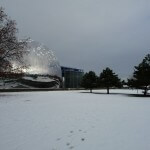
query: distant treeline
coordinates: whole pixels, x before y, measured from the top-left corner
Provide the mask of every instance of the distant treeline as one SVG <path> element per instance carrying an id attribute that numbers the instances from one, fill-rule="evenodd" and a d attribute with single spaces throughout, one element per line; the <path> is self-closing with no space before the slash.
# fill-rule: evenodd
<path id="1" fill-rule="evenodd" d="M 143 89 L 143 93 L 145 97 L 148 93 L 149 88 L 150 90 L 150 54 L 149 54 L 145 56 L 145 57 L 139 65 L 134 67 L 134 71 L 132 77 L 125 82 L 124 79 L 122 82 L 121 80 L 118 76 L 118 75 L 114 73 L 112 69 L 108 68 L 108 67 L 101 72 L 99 76 L 96 75 L 94 71 L 89 71 L 89 72 L 84 74 L 81 84 L 81 86 L 85 88 L 85 89 L 89 89 L 91 93 L 93 88 L 106 88 L 107 90 L 107 94 L 109 94 L 109 89 L 112 87 L 117 87 L 119 88 L 123 86 L 124 85 L 126 85 L 132 88 Z"/>

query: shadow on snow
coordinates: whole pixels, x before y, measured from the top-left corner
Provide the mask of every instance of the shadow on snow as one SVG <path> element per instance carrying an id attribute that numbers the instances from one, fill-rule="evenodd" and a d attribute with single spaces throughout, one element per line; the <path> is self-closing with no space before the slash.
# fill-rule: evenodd
<path id="1" fill-rule="evenodd" d="M 121 95 L 130 97 L 150 97 L 150 94 L 148 94 L 145 96 L 143 95 L 145 94 L 134 94 L 120 93 L 110 93 L 108 94 L 104 92 L 91 92 L 93 93 L 87 92 L 79 92 L 82 93 L 86 93 L 93 94 L 106 95 Z"/>

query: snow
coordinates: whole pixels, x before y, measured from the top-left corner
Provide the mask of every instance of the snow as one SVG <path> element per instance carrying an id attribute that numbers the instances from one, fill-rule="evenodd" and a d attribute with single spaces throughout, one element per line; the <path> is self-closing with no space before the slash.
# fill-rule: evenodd
<path id="1" fill-rule="evenodd" d="M 27 88 L 38 88 L 31 85 L 32 86 L 30 86 L 17 81 L 18 80 L 0 80 L 0 89 L 5 89 L 20 88 L 20 87 Z M 29 76 L 25 76 L 21 78 L 27 80 L 28 80 L 36 82 L 46 82 L 44 83 L 48 82 L 52 82 L 54 81 L 58 83 L 58 85 L 56 85 L 50 88 L 59 88 L 59 83 L 60 84 L 58 80 L 53 79 L 49 77 L 39 76 L 36 77 L 38 78 L 29 77 L 31 76 L 27 77 Z"/>
<path id="2" fill-rule="evenodd" d="M 3 150 L 72 150 L 70 149 L 79 150 L 146 150 L 150 149 L 150 116 L 149 118 L 150 110 L 150 101 L 149 97 L 136 97 L 124 95 L 130 93 L 130 94 L 138 92 L 135 90 L 112 90 L 109 92 L 114 93 L 109 95 L 105 94 L 106 90 L 99 91 L 96 91 L 92 94 L 85 91 L 60 91 L 38 92 L 30 92 L 8 93 L 0 93 L 0 149 Z M 120 94 L 114 94 L 119 92 Z"/>
<path id="3" fill-rule="evenodd" d="M 43 82 L 50 82 L 55 81 L 55 80 L 48 77 L 42 77 L 38 76 L 35 80 L 33 77 L 23 77 L 23 79 L 34 81 Z"/>
<path id="4" fill-rule="evenodd" d="M 34 88 L 31 86 L 29 86 L 16 81 L 15 79 L 14 81 L 12 80 L 13 81 L 5 80 L 6 81 L 2 80 L 4 81 L 0 80 L 0 89 L 9 89 L 22 87 L 25 88 Z M 8 81 L 8 82 L 7 83 L 7 81 Z"/>

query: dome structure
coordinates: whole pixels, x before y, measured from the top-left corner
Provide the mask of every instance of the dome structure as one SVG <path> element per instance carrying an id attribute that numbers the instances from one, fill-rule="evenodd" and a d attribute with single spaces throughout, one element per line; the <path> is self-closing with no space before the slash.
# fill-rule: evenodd
<path id="1" fill-rule="evenodd" d="M 32 40 L 29 40 L 28 43 L 28 55 L 25 56 L 25 60 L 29 66 L 27 70 L 26 69 L 26 73 L 31 74 L 38 74 L 42 75 L 46 74 L 54 76 L 61 77 L 61 68 L 58 61 L 53 52 L 53 51 L 48 48 L 44 45 Z"/>

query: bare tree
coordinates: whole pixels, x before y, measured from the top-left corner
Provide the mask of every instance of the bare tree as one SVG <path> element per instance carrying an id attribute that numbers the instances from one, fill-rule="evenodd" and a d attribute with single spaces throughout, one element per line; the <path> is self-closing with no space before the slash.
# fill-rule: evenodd
<path id="1" fill-rule="evenodd" d="M 14 71 L 13 68 L 12 62 L 15 61 L 20 64 L 18 67 L 19 68 L 14 68 L 18 70 L 18 71 L 22 68 L 26 67 L 26 66 L 23 61 L 23 55 L 27 52 L 26 49 L 27 43 L 27 39 L 23 40 L 19 40 L 17 36 L 18 30 L 16 27 L 16 23 L 15 20 L 11 20 L 4 11 L 4 10 L 1 6 L 0 9 L 0 72 L 10 72 Z M 22 67 L 20 67 L 21 65 Z"/>

